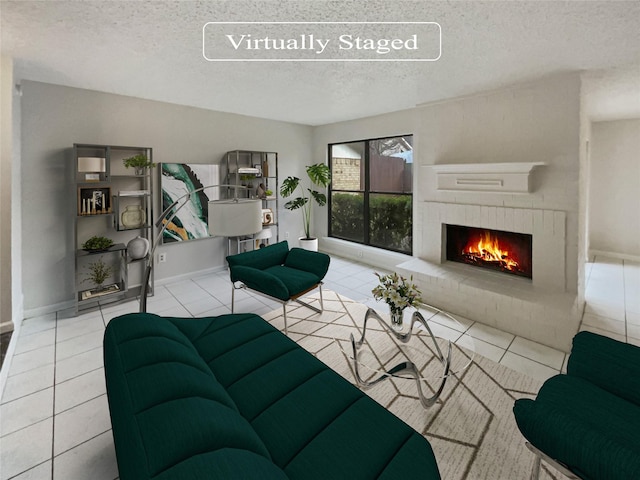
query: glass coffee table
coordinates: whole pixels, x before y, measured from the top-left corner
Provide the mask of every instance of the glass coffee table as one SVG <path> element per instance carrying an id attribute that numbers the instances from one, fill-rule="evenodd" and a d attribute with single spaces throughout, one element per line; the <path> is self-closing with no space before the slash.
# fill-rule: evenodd
<path id="1" fill-rule="evenodd" d="M 431 319 L 441 318 L 443 322 L 457 328 L 449 329 L 462 335 L 464 329 L 459 321 L 451 314 L 430 305 L 425 305 L 411 314 L 410 319 L 400 331 L 396 330 L 389 319 L 380 315 L 370 307 L 365 314 L 361 337 L 357 341 L 352 333 L 350 337 L 353 355 L 348 355 L 352 361 L 354 376 L 359 387 L 367 389 L 389 378 L 414 379 L 417 386 L 418 396 L 423 407 L 428 408 L 436 403 L 443 391 L 448 378 L 465 370 L 473 362 L 474 350 L 472 340 L 465 346 L 469 349 L 468 353 L 458 347 L 454 349 L 450 340 L 434 335 L 434 329 L 447 330 L 439 321 L 436 329 L 435 321 L 430 327 Z M 382 328 L 368 327 L 369 318 L 375 318 Z M 426 396 L 424 391 L 430 392 Z M 426 315 L 430 320 L 425 319 Z"/>

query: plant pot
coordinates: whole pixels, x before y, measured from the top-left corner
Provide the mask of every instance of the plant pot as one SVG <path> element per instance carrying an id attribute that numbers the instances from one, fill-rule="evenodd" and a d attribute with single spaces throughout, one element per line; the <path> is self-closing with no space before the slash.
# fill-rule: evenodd
<path id="1" fill-rule="evenodd" d="M 311 251 L 313 251 L 317 252 L 318 250 L 318 238 L 311 238 L 307 239 L 306 237 L 303 237 L 299 238 L 299 244 L 300 248 Z"/>

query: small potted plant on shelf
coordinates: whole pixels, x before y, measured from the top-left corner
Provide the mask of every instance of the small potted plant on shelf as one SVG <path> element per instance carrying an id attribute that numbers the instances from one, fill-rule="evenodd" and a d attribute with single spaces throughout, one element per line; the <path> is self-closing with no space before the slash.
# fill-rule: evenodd
<path id="1" fill-rule="evenodd" d="M 381 283 L 373 289 L 372 293 L 376 301 L 383 301 L 388 304 L 390 310 L 391 320 L 391 326 L 396 330 L 401 330 L 403 325 L 403 310 L 410 306 L 418 308 L 424 304 L 420 291 L 416 285 L 412 283 L 412 277 L 408 280 L 402 276 L 395 273 L 384 275 L 375 273 Z"/>
<path id="2" fill-rule="evenodd" d="M 93 236 L 83 243 L 82 248 L 87 251 L 92 252 L 97 252 L 104 251 L 110 248 L 114 244 L 113 240 L 106 237 L 100 236 Z"/>
<path id="3" fill-rule="evenodd" d="M 106 280 L 112 273 L 112 268 L 103 261 L 101 257 L 97 261 L 89 264 L 88 267 L 89 272 L 86 280 L 92 281 L 96 286 L 96 291 L 99 292 L 105 289 L 103 285 Z"/>
<path id="4" fill-rule="evenodd" d="M 143 175 L 146 168 L 151 168 L 155 167 L 155 163 L 147 159 L 147 157 L 143 154 L 139 154 L 128 158 L 123 159 L 124 166 L 127 168 L 133 167 L 136 175 Z"/>
<path id="5" fill-rule="evenodd" d="M 318 247 L 318 239 L 310 236 L 310 230 L 312 206 L 314 202 L 321 206 L 326 205 L 327 201 L 326 195 L 310 188 L 304 188 L 301 183 L 301 179 L 297 177 L 289 176 L 283 182 L 280 192 L 283 198 L 290 197 L 299 187 L 300 191 L 300 196 L 289 201 L 283 206 L 287 209 L 293 211 L 298 209 L 302 209 L 304 237 L 299 238 L 301 247 L 310 250 L 317 251 Z M 325 188 L 329 185 L 331 178 L 331 172 L 329 167 L 321 162 L 317 164 L 306 167 L 306 171 L 312 186 L 316 186 Z"/>

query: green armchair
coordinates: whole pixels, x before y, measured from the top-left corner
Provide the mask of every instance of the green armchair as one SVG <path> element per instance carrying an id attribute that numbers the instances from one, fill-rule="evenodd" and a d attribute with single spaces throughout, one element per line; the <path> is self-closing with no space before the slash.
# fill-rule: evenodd
<path id="1" fill-rule="evenodd" d="M 545 382 L 539 391 L 536 400 L 520 399 L 515 402 L 514 413 L 518 427 L 528 441 L 527 447 L 536 454 L 531 479 L 537 479 L 542 459 L 551 464 L 569 478 L 591 480 L 619 480 L 640 479 L 640 348 L 583 330 L 574 337 L 572 349 L 567 366 L 567 374 L 556 375 Z"/>
<path id="2" fill-rule="evenodd" d="M 233 255 L 227 257 L 232 285 L 232 313 L 234 313 L 235 289 L 246 289 L 261 294 L 279 302 L 283 305 L 283 310 L 285 326 L 285 333 L 288 333 L 286 305 L 293 301 L 301 304 L 319 313 L 323 312 L 322 281 L 328 270 L 330 262 L 330 257 L 322 253 L 309 251 L 298 248 L 289 249 L 287 241 L 283 241 L 261 249 Z M 320 309 L 299 300 L 301 296 L 319 287 L 320 297 Z"/>

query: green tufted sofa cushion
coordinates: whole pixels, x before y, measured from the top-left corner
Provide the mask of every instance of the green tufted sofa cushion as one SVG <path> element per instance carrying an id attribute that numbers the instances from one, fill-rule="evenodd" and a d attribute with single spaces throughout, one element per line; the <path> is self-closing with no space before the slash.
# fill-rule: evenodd
<path id="1" fill-rule="evenodd" d="M 228 479 L 342 479 L 357 480 L 411 478 L 440 479 L 438 468 L 430 445 L 423 437 L 258 316 L 249 313 L 197 319 L 166 318 L 150 314 L 129 314 L 111 320 L 105 334 L 105 371 L 118 463 L 122 480 L 151 478 L 164 480 L 213 478 Z"/>

